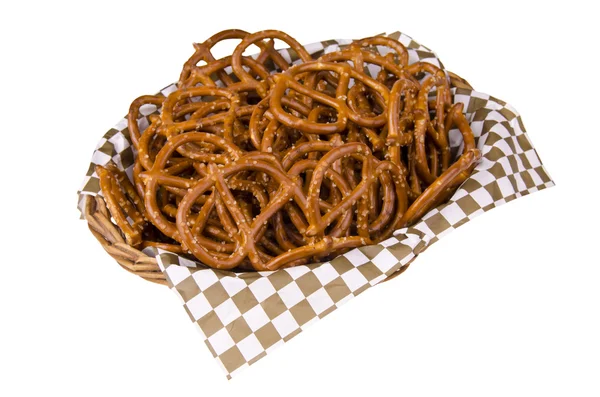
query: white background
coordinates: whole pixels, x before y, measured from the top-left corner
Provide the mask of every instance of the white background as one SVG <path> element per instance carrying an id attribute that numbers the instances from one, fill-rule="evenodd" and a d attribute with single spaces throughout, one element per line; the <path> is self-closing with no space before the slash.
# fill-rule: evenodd
<path id="1" fill-rule="evenodd" d="M 324 395 L 365 396 L 599 396 L 600 392 L 600 262 L 598 258 L 598 164 L 599 132 L 598 22 L 589 2 L 543 2 L 499 2 L 370 1 L 354 6 L 351 1 L 246 2 L 220 1 L 184 3 L 174 1 L 148 2 L 3 2 L 0 10 L 1 76 L 0 238 L 0 395 L 7 396 L 294 396 Z M 418 259 L 404 275 L 362 294 L 229 382 L 222 374 L 173 292 L 124 272 L 102 249 L 79 219 L 75 196 L 100 136 L 126 113 L 131 99 L 154 92 L 177 79 L 182 63 L 192 54 L 192 41 L 202 41 L 219 30 L 235 27 L 251 31 L 269 28 L 283 29 L 304 43 L 330 38 L 358 38 L 399 29 L 436 51 L 447 68 L 468 79 L 476 89 L 510 102 L 522 115 L 530 137 L 557 186 L 517 200 L 485 214 L 441 240 Z"/>

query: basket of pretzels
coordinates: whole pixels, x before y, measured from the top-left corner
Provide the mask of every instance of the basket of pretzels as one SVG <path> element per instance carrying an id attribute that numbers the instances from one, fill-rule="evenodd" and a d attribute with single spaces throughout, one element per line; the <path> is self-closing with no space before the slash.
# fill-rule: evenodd
<path id="1" fill-rule="evenodd" d="M 155 95 L 144 95 L 134 100 L 127 116 L 127 129 L 133 156 L 130 167 L 109 160 L 93 168 L 102 194 L 84 196 L 84 215 L 94 236 L 117 262 L 126 269 L 150 281 L 166 284 L 165 277 L 149 252 L 158 248 L 213 268 L 243 272 L 269 271 L 328 260 L 354 248 L 374 244 L 388 239 L 393 232 L 420 219 L 428 211 L 444 202 L 469 175 L 481 157 L 461 103 L 453 103 L 451 87 L 470 87 L 465 80 L 428 62 L 410 62 L 406 47 L 393 37 L 377 36 L 355 40 L 332 52 L 310 52 L 287 33 L 271 30 L 251 34 L 240 30 L 225 30 L 200 43 L 184 66 L 177 83 Z M 210 50 L 217 42 L 234 39 L 240 41 L 231 55 L 216 60 Z M 459 152 L 449 144 L 449 130 L 458 129 L 462 138 Z M 251 44 L 261 49 L 256 56 L 243 55 Z M 284 43 L 290 48 L 275 50 L 275 39 Z"/>

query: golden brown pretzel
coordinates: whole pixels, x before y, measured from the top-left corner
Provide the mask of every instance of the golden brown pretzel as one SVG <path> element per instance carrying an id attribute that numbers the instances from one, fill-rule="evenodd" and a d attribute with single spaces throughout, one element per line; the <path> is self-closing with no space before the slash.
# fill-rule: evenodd
<path id="1" fill-rule="evenodd" d="M 289 127 L 313 134 L 328 134 L 344 132 L 348 119 L 363 127 L 380 127 L 386 123 L 386 114 L 382 113 L 375 116 L 366 116 L 353 110 L 348 106 L 347 102 L 350 79 L 356 80 L 367 86 L 382 97 L 382 102 L 386 104 L 389 100 L 389 90 L 379 82 L 345 64 L 322 62 L 315 62 L 293 66 L 287 73 L 274 76 L 276 83 L 271 92 L 269 105 L 274 116 L 278 121 Z M 287 112 L 283 109 L 282 102 L 286 90 L 292 90 L 336 111 L 336 121 L 329 123 L 318 123 L 302 119 Z M 311 72 L 319 72 L 321 71 L 334 72 L 339 76 L 335 93 L 333 97 L 301 84 L 294 79 L 295 75 Z"/>
<path id="2" fill-rule="evenodd" d="M 214 63 L 215 59 L 210 50 L 218 43 L 225 40 L 234 39 L 242 39 L 248 35 L 248 33 L 242 30 L 234 29 L 220 31 L 202 43 L 194 43 L 195 52 L 186 62 L 183 67 L 178 84 L 180 88 L 184 83 L 198 67 L 198 63 L 203 61 L 208 64 Z M 219 73 L 219 77 L 224 84 L 229 85 L 232 81 L 223 71 L 215 70 L 215 72 Z"/>
<path id="3" fill-rule="evenodd" d="M 415 105 L 419 85 L 413 81 L 406 79 L 398 79 L 393 86 L 390 95 L 390 103 L 388 117 L 388 130 L 386 143 L 389 145 L 396 145 L 403 146 L 411 144 L 413 139 L 413 135 L 407 131 L 405 127 L 401 124 L 405 124 L 412 115 L 413 108 Z M 405 117 L 401 123 L 401 113 Z"/>
<path id="4" fill-rule="evenodd" d="M 157 195 L 160 186 L 169 186 L 182 189 L 189 189 L 198 182 L 194 180 L 175 175 L 182 171 L 180 163 L 167 167 L 170 159 L 174 152 L 181 146 L 191 142 L 206 142 L 220 148 L 225 152 L 221 154 L 196 154 L 192 160 L 218 164 L 226 164 L 238 158 L 242 154 L 239 149 L 224 139 L 212 134 L 195 132 L 190 132 L 175 136 L 168 141 L 158 154 L 151 169 L 140 175 L 145 184 L 145 192 L 144 199 L 145 205 L 148 210 L 147 216 L 159 230 L 172 239 L 180 241 L 175 224 L 167 219 L 162 213 L 157 201 Z"/>
<path id="5" fill-rule="evenodd" d="M 391 48 L 396 54 L 398 58 L 398 62 L 399 66 L 404 67 L 408 66 L 408 60 L 409 56 L 406 47 L 398 41 L 386 36 L 374 36 L 354 41 L 355 43 L 363 47 L 378 46 L 383 46 Z"/>
<path id="6" fill-rule="evenodd" d="M 139 97 L 133 101 L 130 107 L 129 112 L 127 117 L 128 123 L 128 128 L 133 146 L 137 148 L 138 141 L 140 137 L 139 127 L 137 120 L 139 116 L 139 111 L 142 106 L 148 104 L 154 105 L 158 107 L 161 107 L 165 97 L 160 95 L 145 95 Z"/>
<path id="7" fill-rule="evenodd" d="M 163 103 L 163 110 L 161 116 L 161 120 L 164 131 L 163 134 L 169 138 L 180 133 L 192 130 L 196 130 L 219 123 L 223 123 L 223 135 L 229 142 L 233 142 L 233 131 L 236 112 L 240 103 L 240 99 L 237 94 L 227 90 L 213 87 L 204 87 L 200 86 L 178 90 L 170 94 Z M 218 113 L 211 116 L 199 119 L 192 118 L 184 121 L 176 122 L 173 115 L 175 107 L 182 101 L 186 101 L 193 98 L 202 99 L 202 97 L 217 97 L 229 101 L 227 108 L 227 112 L 223 115 Z"/>
<path id="8" fill-rule="evenodd" d="M 469 149 L 431 185 L 413 202 L 402 219 L 403 225 L 407 225 L 412 223 L 424 215 L 429 210 L 439 202 L 439 196 L 446 194 L 446 189 L 454 187 L 460 181 L 463 173 L 471 168 L 481 157 L 481 152 L 476 149 Z"/>
<path id="9" fill-rule="evenodd" d="M 266 81 L 258 81 L 251 76 L 243 67 L 242 56 L 243 52 L 252 44 L 262 44 L 261 52 L 256 58 L 262 63 L 269 56 L 275 65 L 285 72 L 291 65 L 273 48 L 274 39 L 278 39 L 289 45 L 296 53 L 302 61 L 307 62 L 312 61 L 310 54 L 292 37 L 283 32 L 275 30 L 266 30 L 245 36 L 240 44 L 237 46 L 232 55 L 231 64 L 233 71 L 242 83 L 246 83 L 257 91 L 263 99 L 267 94 L 268 85 Z M 262 41 L 268 39 L 266 43 Z"/>
<path id="10" fill-rule="evenodd" d="M 269 218 L 292 198 L 304 207 L 305 199 L 299 186 L 279 168 L 270 163 L 260 160 L 255 160 L 242 157 L 236 162 L 221 169 L 214 164 L 209 164 L 209 171 L 207 176 L 199 181 L 181 201 L 177 215 L 177 229 L 182 241 L 195 256 L 210 266 L 223 269 L 230 269 L 240 265 L 247 256 L 256 270 L 267 270 L 266 264 L 258 254 L 255 241 L 262 227 L 268 222 Z M 193 235 L 192 230 L 188 225 L 190 211 L 197 198 L 211 188 L 224 200 L 226 208 L 234 219 L 236 227 L 232 225 L 236 232 L 234 236 L 235 244 L 234 252 L 226 257 L 214 255 L 208 251 L 204 245 L 198 243 L 198 237 Z M 269 175 L 280 183 L 279 194 L 267 204 L 261 213 L 250 223 L 245 217 L 236 203 L 225 181 L 226 177 L 246 170 L 258 171 Z"/>
<path id="11" fill-rule="evenodd" d="M 123 232 L 127 244 L 136 247 L 140 245 L 142 241 L 142 233 L 145 222 L 145 209 L 134 187 L 129 180 L 125 173 L 112 163 L 103 166 L 97 165 L 95 169 L 100 181 L 100 186 L 103 193 L 108 208 L 112 216 L 119 227 Z"/>

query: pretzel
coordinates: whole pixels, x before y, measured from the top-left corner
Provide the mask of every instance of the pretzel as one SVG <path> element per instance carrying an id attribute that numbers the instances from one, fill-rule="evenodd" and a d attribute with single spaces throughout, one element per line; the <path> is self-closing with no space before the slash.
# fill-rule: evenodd
<path id="1" fill-rule="evenodd" d="M 215 59 L 210 50 L 218 43 L 225 40 L 234 39 L 242 39 L 248 35 L 248 33 L 242 30 L 234 29 L 220 31 L 202 43 L 194 43 L 195 53 L 184 63 L 178 84 L 180 88 L 196 69 L 199 62 L 204 62 L 208 64 L 213 63 Z M 219 77 L 224 84 L 229 85 L 231 84 L 231 78 L 221 71 L 218 71 Z"/>
<path id="2" fill-rule="evenodd" d="M 444 91 L 446 86 L 445 76 L 441 73 L 437 73 L 425 78 L 417 96 L 417 100 L 415 106 L 415 127 L 414 131 L 416 166 L 419 177 L 428 184 L 432 184 L 435 180 L 437 175 L 437 169 L 431 170 L 428 165 L 425 145 L 426 137 L 430 138 L 434 146 L 441 151 L 442 162 L 444 170 L 449 162 L 450 150 L 447 135 L 445 130 L 444 117 L 445 104 L 446 95 Z M 428 104 L 429 92 L 432 88 L 436 88 L 436 115 L 434 121 L 430 120 Z"/>
<path id="3" fill-rule="evenodd" d="M 103 193 L 108 208 L 113 218 L 125 236 L 125 241 L 131 246 L 136 247 L 140 245 L 142 241 L 141 235 L 145 221 L 145 210 L 135 189 L 124 172 L 120 170 L 112 162 L 104 166 L 96 166 L 95 169 L 100 181 L 100 187 Z"/>
<path id="4" fill-rule="evenodd" d="M 480 151 L 476 149 L 469 149 L 431 185 L 414 201 L 402 218 L 403 225 L 407 225 L 412 223 L 417 219 L 423 216 L 426 212 L 440 202 L 439 196 L 444 194 L 447 190 L 464 181 L 463 173 L 471 168 L 481 157 Z"/>
<path id="5" fill-rule="evenodd" d="M 348 120 L 365 127 L 381 127 L 385 122 L 385 114 L 381 114 L 374 117 L 369 117 L 359 113 L 348 106 L 347 102 L 348 86 L 351 78 L 357 80 L 369 87 L 382 96 L 384 103 L 389 101 L 389 93 L 386 87 L 375 80 L 345 64 L 314 62 L 295 66 L 286 73 L 274 76 L 276 83 L 271 93 L 270 100 L 271 111 L 276 119 L 290 128 L 298 129 L 304 132 L 315 134 L 329 134 L 342 132 L 346 127 Z M 284 95 L 286 90 L 293 90 L 317 102 L 330 107 L 336 111 L 336 121 L 332 123 L 318 123 L 303 120 L 283 109 L 281 99 Z M 302 73 L 321 71 L 331 71 L 337 73 L 339 77 L 334 97 L 307 87 L 294 80 L 295 76 Z"/>
<path id="6" fill-rule="evenodd" d="M 137 120 L 139 117 L 139 113 L 141 106 L 149 104 L 154 105 L 158 107 L 162 106 L 164 100 L 164 96 L 154 95 L 145 95 L 139 97 L 133 101 L 129 109 L 129 112 L 127 117 L 129 134 L 134 147 L 138 148 L 137 147 L 140 136 L 139 128 Z"/>
<path id="7" fill-rule="evenodd" d="M 350 249 L 383 241 L 400 228 L 413 224 L 431 209 L 443 203 L 469 176 L 481 156 L 461 103 L 454 104 L 445 70 L 424 62 L 409 63 L 409 52 L 399 41 L 383 36 L 367 37 L 314 59 L 292 36 L 273 30 L 250 33 L 239 30 L 225 30 L 194 46 L 195 52 L 184 65 L 176 89 L 167 95 L 141 96 L 131 103 L 127 124 L 134 149 L 133 182 L 114 164 L 95 167 L 110 213 L 130 246 L 160 248 L 198 260 L 210 268 L 265 271 L 330 259 Z M 454 163 L 447 133 L 456 127 L 463 138 L 463 152 Z M 232 54 L 216 60 L 211 51 L 215 44 L 225 40 L 240 40 Z M 143 122 L 139 122 L 141 106 L 152 104 L 157 110 Z M 290 45 L 286 55 L 275 50 L 275 39 Z M 242 55 L 254 43 L 261 51 L 254 58 Z M 369 75 L 366 71 L 375 68 L 376 73 Z"/>
<path id="8" fill-rule="evenodd" d="M 288 69 L 290 65 L 274 48 L 274 39 L 278 39 L 289 45 L 296 53 L 302 61 L 307 62 L 312 61 L 310 54 L 292 37 L 283 32 L 272 30 L 265 30 L 244 37 L 241 43 L 237 46 L 232 55 L 231 64 L 234 73 L 242 83 L 246 83 L 256 89 L 260 96 L 264 98 L 267 94 L 266 81 L 256 81 L 243 67 L 242 62 L 242 54 L 250 44 L 262 43 L 261 53 L 256 58 L 260 61 L 264 61 L 268 56 L 277 67 L 284 71 Z M 265 39 L 269 39 L 265 44 L 261 41 Z"/>

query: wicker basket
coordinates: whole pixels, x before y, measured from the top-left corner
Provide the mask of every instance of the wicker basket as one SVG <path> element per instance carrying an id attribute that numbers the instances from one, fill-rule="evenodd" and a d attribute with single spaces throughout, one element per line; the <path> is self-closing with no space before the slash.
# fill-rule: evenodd
<path id="1" fill-rule="evenodd" d="M 114 259 L 126 270 L 146 280 L 159 284 L 168 285 L 167 281 L 163 272 L 161 271 L 155 258 L 151 257 L 139 250 L 128 245 L 122 236 L 121 232 L 115 224 L 111 222 L 111 218 L 103 198 L 99 196 L 86 195 L 84 199 L 84 218 L 88 223 L 88 227 L 107 253 Z M 471 85 L 464 79 L 449 71 L 450 83 L 452 87 L 460 88 L 473 89 Z M 409 262 L 383 281 L 388 281 L 404 272 L 410 264 Z"/>

